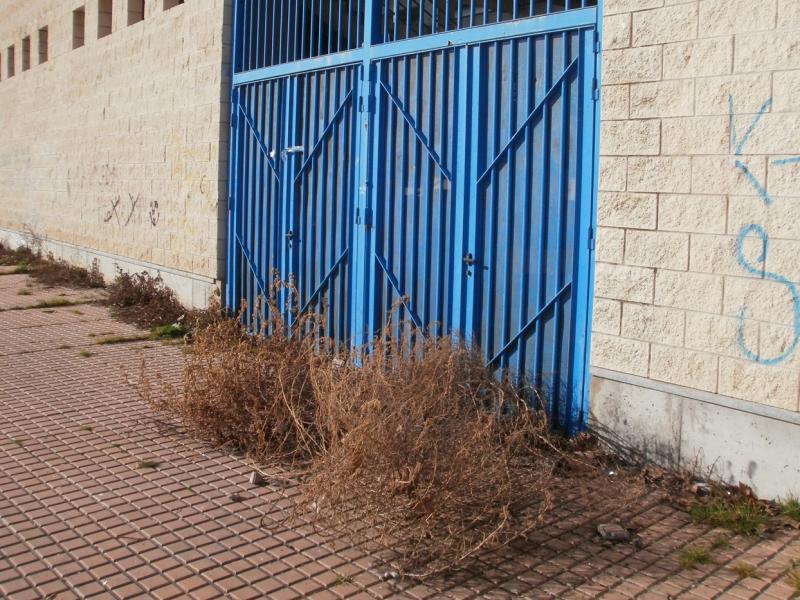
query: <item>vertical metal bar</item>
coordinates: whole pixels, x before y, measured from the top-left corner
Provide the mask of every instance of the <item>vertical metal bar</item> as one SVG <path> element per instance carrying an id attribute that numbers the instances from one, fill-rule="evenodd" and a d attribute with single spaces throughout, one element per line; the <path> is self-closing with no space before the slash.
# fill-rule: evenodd
<path id="1" fill-rule="evenodd" d="M 490 360 L 497 345 L 495 326 L 498 285 L 497 251 L 499 178 L 496 169 L 492 169 L 489 180 L 490 192 L 487 202 L 489 215 L 486 221 L 489 233 L 488 248 L 486 263 L 488 269 L 486 275 L 486 303 L 484 317 L 486 321 L 486 338 L 483 342 L 486 361 Z M 494 67 L 492 71 L 493 79 L 490 91 L 493 97 L 494 111 L 490 130 L 492 151 L 491 156 L 496 156 L 500 146 L 500 109 L 502 72 L 501 57 L 501 42 L 493 42 L 494 50 Z"/>
<path id="2" fill-rule="evenodd" d="M 547 223 L 547 217 L 549 205 L 549 185 L 548 176 L 549 172 L 550 120 L 550 108 L 549 101 L 545 100 L 542 110 L 542 134 L 541 143 L 542 153 L 541 162 L 542 166 L 540 187 L 539 234 L 537 248 L 538 269 L 536 278 L 537 314 L 544 307 L 546 287 L 544 276 L 546 275 Z M 534 358 L 534 387 L 540 388 L 542 381 L 543 342 L 544 344 L 543 329 L 540 320 L 536 325 L 536 340 Z M 549 35 L 545 35 L 543 64 L 544 74 L 544 90 L 549 90 L 551 83 L 551 39 Z"/>
<path id="3" fill-rule="evenodd" d="M 342 38 L 342 0 L 337 0 L 338 8 L 337 20 L 336 41 L 336 51 L 338 52 L 342 50 L 341 44 Z"/>
<path id="4" fill-rule="evenodd" d="M 410 221 L 408 212 L 414 213 L 414 205 L 409 212 L 410 190 L 409 186 L 412 167 L 411 144 L 416 146 L 410 126 L 403 120 L 403 142 L 400 175 L 401 173 L 401 201 L 399 269 L 398 278 L 401 286 L 406 286 L 412 265 L 408 255 L 409 247 L 414 245 L 409 243 L 409 228 L 413 231 L 414 225 Z M 411 104 L 411 74 L 410 56 L 404 56 L 402 60 L 403 68 L 403 92 L 400 96 L 403 105 L 407 107 Z M 406 318 L 405 308 L 401 308 L 400 313 L 401 317 Z M 410 298 L 410 302 L 414 302 L 417 298 Z M 410 201 L 415 204 L 415 198 Z"/>
<path id="5" fill-rule="evenodd" d="M 564 221 L 566 210 L 565 206 L 567 185 L 565 181 L 566 173 L 565 167 L 568 163 L 569 158 L 567 152 L 569 145 L 567 135 L 567 118 L 569 110 L 567 78 L 563 78 L 560 87 L 560 105 L 561 111 L 559 145 L 559 160 L 556 198 L 557 198 L 555 222 L 557 227 L 554 246 L 555 260 L 555 276 L 552 288 L 549 292 L 553 298 L 561 288 L 563 277 L 563 230 L 567 225 Z M 553 350 L 551 356 L 550 372 L 553 374 L 554 384 L 552 395 L 550 412 L 555 422 L 563 421 L 564 417 L 561 407 L 561 364 L 562 337 L 561 332 L 562 322 L 563 300 L 558 300 L 553 307 Z M 561 67 L 566 70 L 568 63 L 568 40 L 566 31 L 561 33 L 562 46 Z"/>
<path id="6" fill-rule="evenodd" d="M 253 200 L 254 206 L 253 213 L 253 237 L 250 252 L 255 267 L 258 271 L 254 274 L 254 278 L 260 276 L 263 265 L 260 259 L 260 251 L 263 246 L 263 187 L 263 170 L 265 157 L 260 149 L 255 147 L 256 151 L 253 156 L 254 170 Z M 262 94 L 263 84 L 253 84 L 253 106 L 254 124 L 259 128 L 259 132 L 263 132 L 263 128 L 259 127 L 263 114 Z M 255 317 L 255 305 L 251 309 Z M 260 290 L 256 288 L 256 294 L 260 294 Z"/>
<path id="7" fill-rule="evenodd" d="M 333 44 L 331 27 L 333 19 L 333 0 L 328 0 L 327 19 L 326 25 L 327 41 L 327 48 L 326 53 L 332 53 Z"/>
<path id="8" fill-rule="evenodd" d="M 370 179 L 370 172 L 374 156 L 378 154 L 371 144 L 379 138 L 372 131 L 381 121 L 373 120 L 371 110 L 372 98 L 377 103 L 377 85 L 372 62 L 370 56 L 370 48 L 376 39 L 377 21 L 379 14 L 374 10 L 377 2 L 368 0 L 365 4 L 364 17 L 364 58 L 360 66 L 358 95 L 354 100 L 354 105 L 363 107 L 360 114 L 359 123 L 358 149 L 356 153 L 354 168 L 358 174 L 358 192 L 354 214 L 359 215 L 355 223 L 351 223 L 351 242 L 353 261 L 350 284 L 353 293 L 352 312 L 349 335 L 352 347 L 363 348 L 372 334 L 372 330 L 366 330 L 371 323 L 368 313 L 369 308 L 374 308 L 374 289 L 370 290 L 371 273 L 374 263 L 370 250 L 375 243 L 374 230 L 369 216 L 373 209 L 377 211 L 376 187 Z M 377 177 L 378 167 L 372 170 Z"/>
<path id="9" fill-rule="evenodd" d="M 449 231 L 448 224 L 449 211 L 445 210 L 451 206 L 453 182 L 447 181 L 451 195 L 449 198 L 445 191 L 445 176 L 439 172 L 438 205 L 438 225 L 435 229 L 438 235 L 438 266 L 436 270 L 437 279 L 440 283 L 435 288 L 434 311 L 434 319 L 441 324 L 435 335 L 441 336 L 447 328 L 451 326 L 450 315 L 445 315 L 445 288 L 453 289 L 456 276 L 460 276 L 460 271 L 454 274 L 451 269 L 452 257 L 446 256 L 446 251 L 453 248 L 446 245 Z M 449 50 L 441 50 L 442 63 L 440 79 L 440 93 L 444 98 L 444 102 L 440 102 L 439 127 L 439 136 L 442 148 L 442 160 L 445 165 L 451 164 L 451 158 L 454 154 L 449 151 L 448 137 L 449 111 L 451 98 L 449 92 L 449 63 L 450 55 L 456 53 Z M 455 168 L 451 167 L 450 172 L 454 172 Z"/>
<path id="10" fill-rule="evenodd" d="M 284 79 L 270 81 L 270 119 L 269 123 L 271 143 L 271 148 L 274 153 L 273 160 L 279 175 L 276 182 L 274 177 L 270 195 L 271 218 L 270 235 L 271 250 L 269 266 L 270 271 L 266 280 L 268 286 L 272 283 L 273 271 L 277 271 L 280 277 L 285 277 L 282 263 L 284 254 L 283 245 L 285 241 L 283 227 L 283 194 L 284 168 L 281 153 L 283 138 L 283 113 L 286 96 L 285 88 L 288 80 Z"/>
<path id="11" fill-rule="evenodd" d="M 432 223 L 433 202 L 432 183 L 437 174 L 441 177 L 436 166 L 433 166 L 430 158 L 425 156 L 425 166 L 422 178 L 424 189 L 421 200 L 424 217 L 424 224 L 422 230 L 425 240 L 424 244 L 423 267 L 421 274 L 421 284 L 418 289 L 421 296 L 421 317 L 426 327 L 436 319 L 435 310 L 432 306 L 433 290 L 445 283 L 440 279 L 435 282 L 431 281 L 431 268 L 433 241 L 434 235 Z M 426 82 L 428 89 L 427 101 L 428 115 L 427 129 L 431 146 L 435 144 L 436 137 L 434 133 L 436 108 L 437 104 L 435 96 L 436 84 L 436 54 L 432 52 L 428 54 L 429 66 L 428 76 Z M 421 272 L 417 268 L 417 273 Z"/>
<path id="12" fill-rule="evenodd" d="M 530 272 L 528 267 L 530 263 L 532 196 L 531 192 L 532 186 L 530 175 L 533 170 L 532 162 L 534 153 L 533 142 L 534 135 L 533 131 L 534 123 L 530 123 L 525 129 L 523 145 L 525 156 L 525 167 L 522 173 L 521 188 L 523 192 L 522 231 L 520 242 L 522 253 L 520 263 L 522 267 L 519 284 L 519 310 L 517 321 L 521 328 L 526 323 L 531 313 L 528 306 L 529 300 Z M 525 86 L 526 112 L 530 111 L 536 104 L 535 68 L 536 64 L 535 49 L 535 38 L 531 36 L 524 41 L 527 47 L 525 62 Z M 526 341 L 529 337 L 525 335 L 518 345 L 518 363 L 524 370 L 526 363 Z"/>
<path id="13" fill-rule="evenodd" d="M 514 246 L 516 198 L 514 193 L 515 163 L 513 159 L 516 150 L 511 145 L 506 152 L 506 167 L 507 173 L 505 185 L 506 189 L 505 242 L 502 297 L 502 331 L 500 336 L 504 347 L 511 335 L 512 285 L 512 269 L 514 257 Z M 506 43 L 509 53 L 508 76 L 508 94 L 506 138 L 510 140 L 516 129 L 516 117 L 517 111 L 515 97 L 515 91 L 517 72 L 517 64 L 516 40 L 510 40 Z M 501 357 L 501 366 L 505 368 L 512 364 L 508 355 Z M 516 347 L 518 352 L 521 342 L 517 342 Z M 513 355 L 518 359 L 518 355 L 516 351 Z"/>
<path id="14" fill-rule="evenodd" d="M 339 203 L 340 196 L 339 166 L 341 162 L 341 155 L 338 147 L 339 129 L 335 124 L 330 131 L 331 139 L 330 178 L 331 184 L 329 188 L 330 208 L 330 216 L 326 225 L 328 233 L 328 254 L 329 258 L 327 263 L 322 263 L 326 268 L 338 258 L 336 251 L 336 224 L 340 208 Z M 332 97 L 333 101 L 328 113 L 327 123 L 331 121 L 332 116 L 339 105 L 343 96 L 340 84 L 341 68 L 332 72 L 334 89 Z M 330 307 L 328 311 L 329 331 L 333 333 L 335 324 L 334 313 L 335 307 Z M 335 286 L 331 278 L 328 285 L 330 290 Z"/>
<path id="15" fill-rule="evenodd" d="M 253 232 L 254 222 L 253 218 L 254 198 L 254 170 L 253 166 L 254 138 L 253 133 L 248 131 L 245 153 L 245 161 L 246 171 L 245 186 L 244 228 L 242 242 L 249 251 L 253 246 Z M 254 276 L 251 267 L 248 263 L 246 270 L 247 274 L 247 318 L 252 314 L 255 289 Z M 248 112 L 252 112 L 253 85 L 248 85 L 246 89 L 246 102 L 245 106 Z"/>
<path id="16" fill-rule="evenodd" d="M 421 291 L 417 285 L 417 278 L 419 271 L 419 255 L 423 251 L 420 245 L 425 242 L 421 240 L 420 223 L 420 182 L 422 154 L 420 144 L 411 131 L 410 133 L 413 146 L 413 164 L 409 155 L 409 160 L 412 165 L 413 181 L 409 196 L 411 197 L 410 231 L 412 232 L 411 240 L 415 242 L 408 245 L 410 267 L 407 288 L 407 293 L 410 297 L 410 303 L 416 306 L 420 300 L 419 295 Z M 421 128 L 420 117 L 422 113 L 422 92 L 424 83 L 422 79 L 422 67 L 423 55 L 417 54 L 414 59 L 414 95 L 413 102 L 415 119 Z M 411 104 L 412 100 L 409 96 L 407 107 Z M 410 71 L 407 78 L 411 79 Z"/>
<path id="17" fill-rule="evenodd" d="M 238 148 L 241 128 L 240 123 L 240 113 L 238 109 L 238 88 L 234 87 L 231 94 L 231 113 L 230 153 L 228 173 L 228 226 L 226 284 L 226 296 L 225 307 L 231 311 L 236 311 L 238 306 L 238 288 L 239 282 L 238 273 L 239 255 L 236 237 L 238 233 L 236 229 L 239 197 L 236 188 L 238 181 Z M 235 9 L 238 10 L 238 2 Z M 234 17 L 234 23 L 238 22 Z"/>
<path id="18" fill-rule="evenodd" d="M 593 80 L 597 80 L 597 86 L 601 85 L 601 65 L 599 45 L 595 46 L 595 36 L 602 41 L 602 14 L 603 0 L 597 0 L 597 24 L 595 29 L 586 29 L 581 35 L 579 73 L 579 114 L 578 131 L 581 138 L 578 171 L 579 175 L 576 196 L 579 200 L 576 242 L 578 248 L 575 254 L 573 276 L 577 288 L 573 296 L 573 358 L 571 394 L 572 400 L 568 433 L 574 434 L 588 426 L 589 401 L 589 351 L 591 343 L 592 313 L 592 301 L 594 290 L 594 252 L 589 243 L 589 230 L 596 230 L 596 206 L 598 179 L 599 145 L 599 106 L 592 92 Z M 588 135 L 591 127 L 592 135 Z"/>

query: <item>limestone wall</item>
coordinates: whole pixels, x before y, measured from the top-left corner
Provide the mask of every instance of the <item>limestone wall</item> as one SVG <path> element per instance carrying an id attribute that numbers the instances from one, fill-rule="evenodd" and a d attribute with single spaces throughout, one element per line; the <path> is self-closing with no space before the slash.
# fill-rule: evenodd
<path id="1" fill-rule="evenodd" d="M 605 0 L 600 189 L 592 366 L 792 411 L 800 410 L 800 5 L 797 0 L 698 0 L 687 2 L 664 0 Z"/>
<path id="2" fill-rule="evenodd" d="M 211 279 L 221 275 L 219 239 L 224 236 L 227 99 L 225 14 L 230 9 L 226 0 L 145 0 L 143 21 L 136 0 L 28 0 L 24 2 L 4 2 L 0 14 L 0 229 L 20 231 L 29 228 L 51 240 Z M 39 29 L 47 27 L 47 61 L 40 64 Z M 30 68 L 25 70 L 23 46 L 30 35 Z M 15 75 L 11 78 L 8 59 L 13 44 Z M 83 12 L 83 46 L 81 42 L 80 8 Z"/>

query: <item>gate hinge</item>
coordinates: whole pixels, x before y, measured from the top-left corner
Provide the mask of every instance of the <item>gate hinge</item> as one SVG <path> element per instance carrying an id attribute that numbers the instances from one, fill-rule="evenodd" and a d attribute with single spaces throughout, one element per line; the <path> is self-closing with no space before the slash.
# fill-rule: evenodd
<path id="1" fill-rule="evenodd" d="M 596 54 L 600 54 L 602 45 L 601 44 L 601 40 L 599 32 L 596 29 L 594 32 L 594 40 L 593 44 L 594 48 L 594 53 Z"/>
<path id="2" fill-rule="evenodd" d="M 361 95 L 359 103 L 359 112 L 373 113 L 375 109 L 375 97 L 372 93 L 365 96 Z"/>
<path id="3" fill-rule="evenodd" d="M 595 231 L 593 227 L 589 227 L 588 234 L 588 248 L 591 252 L 595 250 Z"/>
<path id="4" fill-rule="evenodd" d="M 595 77 L 592 81 L 592 96 L 594 101 L 598 101 L 600 98 L 600 92 L 598 79 Z"/>

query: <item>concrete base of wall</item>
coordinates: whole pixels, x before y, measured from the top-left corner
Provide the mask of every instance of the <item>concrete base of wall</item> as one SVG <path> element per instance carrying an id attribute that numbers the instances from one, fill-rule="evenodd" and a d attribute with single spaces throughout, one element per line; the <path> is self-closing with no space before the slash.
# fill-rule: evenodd
<path id="1" fill-rule="evenodd" d="M 70 263 L 88 268 L 96 261 L 100 270 L 108 282 L 116 276 L 117 268 L 127 272 L 136 272 L 147 271 L 153 275 L 160 274 L 165 284 L 174 290 L 179 300 L 189 308 L 205 308 L 214 291 L 219 285 L 218 281 L 207 277 L 158 265 L 133 260 L 120 256 L 55 240 L 44 240 L 42 250 Z M 13 247 L 28 243 L 29 239 L 25 234 L 12 230 L 0 228 L 0 240 Z"/>
<path id="2" fill-rule="evenodd" d="M 603 369 L 592 369 L 591 408 L 591 427 L 607 444 L 632 459 L 647 459 L 667 467 L 682 467 L 701 473 L 711 472 L 713 477 L 731 484 L 742 482 L 753 488 L 760 497 L 771 499 L 800 494 L 800 414 L 775 408 L 650 380 Z"/>

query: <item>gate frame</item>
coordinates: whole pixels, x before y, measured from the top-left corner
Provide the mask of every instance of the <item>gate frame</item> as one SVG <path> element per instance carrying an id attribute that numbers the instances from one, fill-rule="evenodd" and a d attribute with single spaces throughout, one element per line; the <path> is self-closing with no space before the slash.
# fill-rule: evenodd
<path id="1" fill-rule="evenodd" d="M 243 124 L 239 87 L 252 83 L 310 72 L 361 64 L 362 74 L 357 106 L 360 129 L 354 166 L 360 180 L 353 208 L 356 218 L 351 250 L 353 273 L 367 274 L 371 200 L 374 181 L 370 181 L 373 159 L 370 138 L 371 104 L 377 96 L 377 83 L 372 64 L 383 59 L 561 31 L 594 28 L 592 92 L 584 100 L 580 119 L 587 123 L 589 115 L 594 126 L 586 128 L 587 137 L 582 144 L 581 163 L 585 165 L 579 182 L 580 190 L 588 190 L 587 200 L 580 208 L 578 237 L 587 236 L 586 260 L 578 260 L 574 281 L 579 284 L 574 291 L 575 318 L 573 348 L 572 414 L 568 418 L 565 433 L 573 435 L 587 429 L 589 416 L 590 360 L 594 297 L 595 253 L 599 168 L 601 68 L 604 0 L 597 0 L 597 6 L 442 32 L 391 42 L 373 43 L 377 16 L 374 12 L 376 0 L 365 0 L 363 45 L 359 48 L 237 73 L 238 46 L 243 33 L 244 21 L 239 14 L 241 1 L 234 0 L 233 31 L 232 39 L 230 123 L 231 131 L 228 167 L 226 273 L 224 303 L 227 308 L 238 306 L 238 271 L 241 252 L 249 262 L 248 253 L 236 230 L 240 214 L 239 202 L 241 183 L 237 179 L 241 158 L 237 144 Z M 355 325 L 368 322 L 369 285 L 355 291 L 348 281 L 351 299 L 351 347 L 363 347 L 369 342 L 366 328 Z"/>

